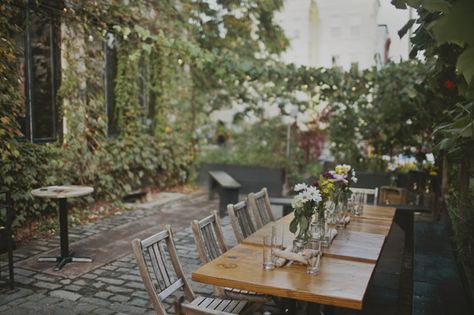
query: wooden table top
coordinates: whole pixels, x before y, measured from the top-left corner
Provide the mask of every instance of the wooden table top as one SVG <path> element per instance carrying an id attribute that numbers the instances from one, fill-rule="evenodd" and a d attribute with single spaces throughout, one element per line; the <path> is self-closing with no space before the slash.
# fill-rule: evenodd
<path id="1" fill-rule="evenodd" d="M 38 188 L 31 191 L 31 194 L 36 197 L 47 198 L 53 198 L 57 199 L 77 197 L 84 196 L 90 194 L 94 192 L 94 188 L 88 186 L 66 185 L 60 186 L 51 186 Z"/>
<path id="2" fill-rule="evenodd" d="M 369 219 L 362 217 L 352 217 L 350 223 L 346 227 L 346 231 L 353 231 L 373 234 L 377 234 L 387 236 L 391 228 L 392 222 L 384 219 Z"/>
<path id="3" fill-rule="evenodd" d="M 366 263 L 332 258 L 323 256 L 321 260 L 321 269 L 319 275 L 311 276 L 306 273 L 306 266 L 295 264 L 271 270 L 263 270 L 262 265 L 262 247 L 240 244 L 214 260 L 201 267 L 192 274 L 192 280 L 200 282 L 225 287 L 229 287 L 254 291 L 265 294 L 323 304 L 360 310 L 367 287 L 375 267 L 375 263 Z"/>
<path id="4" fill-rule="evenodd" d="M 366 218 L 381 219 L 385 219 L 391 221 L 394 219 L 396 208 L 390 207 L 381 206 L 373 205 L 364 205 L 364 207 L 362 213 L 360 217 Z"/>
<path id="5" fill-rule="evenodd" d="M 331 247 L 323 249 L 326 256 L 336 258 L 365 262 L 377 262 L 385 240 L 385 237 L 390 229 L 391 221 L 383 220 L 367 219 L 360 217 L 351 220 L 345 230 L 340 230 L 333 242 Z M 277 225 L 283 225 L 284 237 L 284 247 L 292 245 L 295 235 L 288 230 L 288 225 L 294 216 L 290 214 L 274 222 L 269 223 L 242 241 L 243 244 L 261 246 L 263 243 L 263 237 L 267 235 L 271 235 L 272 226 Z"/>
<path id="6" fill-rule="evenodd" d="M 293 218 L 292 213 L 274 222 L 269 223 L 244 240 L 238 245 L 213 261 L 201 267 L 192 274 L 192 280 L 200 282 L 225 287 L 229 287 L 259 292 L 265 294 L 354 309 L 362 309 L 364 296 L 392 223 L 396 208 L 365 206 L 362 216 L 352 218 L 345 230 L 340 231 L 329 249 L 324 249 L 324 254 L 321 261 L 321 269 L 319 275 L 313 276 L 306 274 L 306 267 L 294 264 L 269 271 L 262 268 L 262 244 L 264 235 L 270 235 L 272 226 L 278 224 L 283 225 L 285 246 L 291 245 L 294 238 L 293 234 L 289 232 L 288 226 Z"/>

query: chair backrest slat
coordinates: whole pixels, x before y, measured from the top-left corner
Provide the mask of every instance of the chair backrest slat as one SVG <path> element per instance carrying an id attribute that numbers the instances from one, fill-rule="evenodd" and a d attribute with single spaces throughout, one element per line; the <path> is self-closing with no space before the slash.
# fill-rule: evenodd
<path id="1" fill-rule="evenodd" d="M 162 279 L 161 270 L 160 270 L 154 249 L 150 247 L 146 249 L 147 254 L 148 252 L 148 257 L 151 263 L 154 273 L 153 273 L 151 278 L 156 281 L 156 283 L 158 287 L 158 289 L 162 290 L 165 289 L 164 283 L 160 280 Z"/>
<path id="2" fill-rule="evenodd" d="M 256 193 L 250 193 L 248 196 L 248 203 L 252 210 L 256 223 L 258 229 L 265 225 L 275 220 L 273 215 L 267 190 L 266 188 L 261 188 L 263 189 Z"/>
<path id="3" fill-rule="evenodd" d="M 185 277 L 175 249 L 171 228 L 167 226 L 165 231 L 156 234 L 142 241 L 138 239 L 133 240 L 132 245 L 134 253 L 136 257 L 140 273 L 146 289 L 155 310 L 160 315 L 167 315 L 166 309 L 162 303 L 162 300 L 168 297 L 180 288 L 183 288 L 185 296 L 188 301 L 192 301 L 195 296 Z M 157 285 L 152 284 L 156 279 Z"/>
<path id="4" fill-rule="evenodd" d="M 167 259 L 166 258 L 166 252 L 165 254 L 163 247 L 162 249 L 162 244 L 161 242 L 153 245 L 153 248 L 157 257 L 158 265 L 161 272 L 161 275 L 164 283 L 166 287 L 170 286 L 172 282 L 171 276 L 169 271 L 168 270 L 169 268 L 166 263 Z"/>
<path id="5" fill-rule="evenodd" d="M 224 242 L 223 234 L 220 226 L 219 219 L 215 210 L 211 215 L 199 221 L 195 220 L 190 224 L 192 228 L 195 241 L 197 246 L 201 261 L 204 263 L 211 261 L 218 257 L 228 250 Z"/>
<path id="6" fill-rule="evenodd" d="M 234 232 L 235 235 L 239 243 L 244 239 L 251 235 L 256 231 L 256 227 L 253 221 L 247 201 L 242 201 L 234 205 L 230 204 L 229 203 L 228 208 L 229 215 Z"/>
<path id="7" fill-rule="evenodd" d="M 212 258 L 213 259 L 217 258 L 221 254 L 217 246 L 217 241 L 214 236 L 214 234 L 212 230 L 212 226 L 209 224 L 202 229 L 203 233 L 204 234 L 208 249 L 209 249 L 209 253 Z"/>
<path id="8" fill-rule="evenodd" d="M 367 188 L 350 188 L 352 193 L 358 195 L 362 196 L 362 199 L 364 204 L 368 204 L 368 196 L 373 196 L 373 204 L 376 205 L 378 200 L 378 188 L 371 189 Z"/>
<path id="9" fill-rule="evenodd" d="M 184 284 L 182 279 L 179 279 L 177 280 L 165 289 L 158 294 L 159 298 L 162 300 L 166 299 L 168 297 L 183 286 Z"/>

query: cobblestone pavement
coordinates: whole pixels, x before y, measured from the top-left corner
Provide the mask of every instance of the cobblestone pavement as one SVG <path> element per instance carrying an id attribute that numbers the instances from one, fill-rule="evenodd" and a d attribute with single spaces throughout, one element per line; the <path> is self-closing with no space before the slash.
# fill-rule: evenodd
<path id="1" fill-rule="evenodd" d="M 69 279 L 23 268 L 15 267 L 15 290 L 0 289 L 0 314 L 6 315 L 11 314 L 102 314 L 154 314 L 148 302 L 148 297 L 139 274 L 131 249 L 129 254 L 74 279 Z M 204 213 L 217 208 L 217 201 L 205 202 L 206 195 L 201 193 L 183 197 L 179 200 L 175 200 L 163 205 L 158 204 L 153 207 L 144 207 L 129 211 L 125 211 L 120 215 L 104 219 L 100 221 L 70 229 L 70 243 L 120 226 L 151 215 L 161 217 L 160 223 L 165 224 L 172 211 L 174 219 L 179 218 L 181 226 L 174 226 L 176 247 L 182 264 L 186 274 L 190 277 L 192 271 L 198 268 L 200 263 L 189 224 L 192 219 L 199 219 Z M 59 237 L 55 236 L 49 239 L 41 240 L 34 240 L 14 252 L 15 261 L 18 262 L 34 255 L 48 251 L 59 246 Z M 235 244 L 228 217 L 222 219 L 223 229 L 229 246 Z M 206 295 L 212 293 L 212 287 L 194 282 L 189 279 L 195 293 Z M 207 210 L 193 211 L 193 203 L 197 200 L 208 204 Z M 7 263 L 3 255 L 0 259 L 3 266 Z M 169 310 L 174 307 L 170 304 L 166 304 Z M 2 281 L 6 275 L 4 270 Z M 4 283 L 0 283 L 4 288 Z"/>

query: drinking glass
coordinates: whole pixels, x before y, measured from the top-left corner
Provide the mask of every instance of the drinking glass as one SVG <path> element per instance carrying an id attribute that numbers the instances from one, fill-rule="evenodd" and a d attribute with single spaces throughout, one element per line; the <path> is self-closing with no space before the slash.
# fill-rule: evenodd
<path id="1" fill-rule="evenodd" d="M 364 196 L 365 195 L 361 194 L 356 195 L 358 196 L 356 208 L 356 213 L 355 215 L 361 216 L 363 212 L 364 202 Z"/>
<path id="2" fill-rule="evenodd" d="M 311 241 L 314 243 L 319 244 L 324 247 L 328 247 L 328 241 L 326 225 L 324 221 L 320 220 L 319 220 L 315 222 L 312 222 L 310 227 Z"/>
<path id="3" fill-rule="evenodd" d="M 284 247 L 284 226 L 281 224 L 276 224 L 272 226 L 272 233 L 273 243 L 273 247 L 277 249 L 283 249 Z"/>
<path id="4" fill-rule="evenodd" d="M 336 229 L 344 229 L 345 227 L 345 219 L 346 213 L 344 207 L 341 203 L 338 203 L 335 208 L 336 225 Z"/>
<path id="5" fill-rule="evenodd" d="M 271 235 L 267 235 L 263 237 L 263 267 L 265 270 L 269 270 L 274 269 L 273 252 L 273 238 Z"/>
<path id="6" fill-rule="evenodd" d="M 318 251 L 318 255 L 309 259 L 308 258 L 307 270 L 307 274 L 314 275 L 315 275 L 319 274 L 320 270 L 321 247 L 321 243 L 319 242 L 318 242 L 318 245 L 312 246 L 312 249 L 317 249 Z"/>

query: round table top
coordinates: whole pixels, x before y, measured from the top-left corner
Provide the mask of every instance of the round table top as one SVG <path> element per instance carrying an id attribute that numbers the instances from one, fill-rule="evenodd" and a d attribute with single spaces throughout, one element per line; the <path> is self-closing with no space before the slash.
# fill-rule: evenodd
<path id="1" fill-rule="evenodd" d="M 58 199 L 84 196 L 93 193 L 95 188 L 87 186 L 67 185 L 63 185 L 61 186 L 51 186 L 38 188 L 31 191 L 31 194 L 36 197 L 47 198 L 54 198 Z"/>

